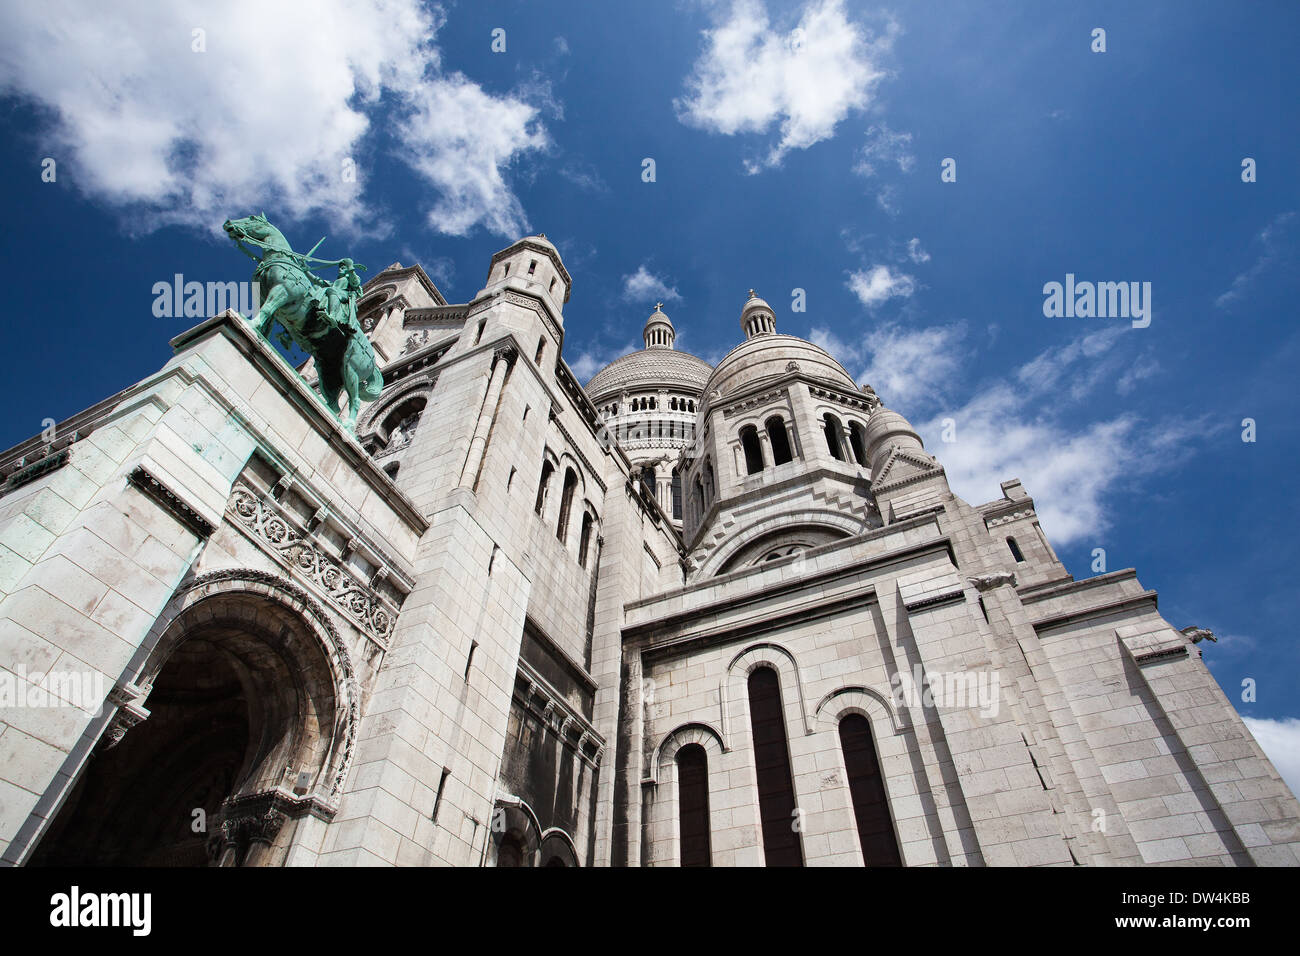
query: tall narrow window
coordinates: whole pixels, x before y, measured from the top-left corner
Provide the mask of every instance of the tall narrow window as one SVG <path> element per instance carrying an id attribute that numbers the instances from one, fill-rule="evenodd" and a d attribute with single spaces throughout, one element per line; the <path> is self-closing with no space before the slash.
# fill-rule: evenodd
<path id="1" fill-rule="evenodd" d="M 568 468 L 565 473 L 559 517 L 557 522 L 556 535 L 561 542 L 566 542 L 572 503 L 578 482 L 577 476 L 572 468 Z"/>
<path id="2" fill-rule="evenodd" d="M 478 323 L 476 333 L 474 344 L 476 345 L 480 343 L 485 328 L 486 320 L 485 318 Z"/>
<path id="3" fill-rule="evenodd" d="M 849 436 L 850 442 L 854 457 L 859 464 L 867 465 L 865 435 L 865 431 L 862 425 L 856 421 L 851 423 Z"/>
<path id="4" fill-rule="evenodd" d="M 779 416 L 773 416 L 766 421 L 765 426 L 768 434 L 773 456 L 774 464 L 779 465 L 790 462 L 793 457 L 788 433 L 783 419 Z"/>
<path id="5" fill-rule="evenodd" d="M 545 349 L 545 338 L 541 337 L 538 342 L 535 357 L 535 364 L 540 365 L 542 361 Z"/>
<path id="6" fill-rule="evenodd" d="M 834 416 L 827 414 L 824 418 L 824 432 L 829 452 L 837 460 L 844 461 L 844 454 L 840 439 L 840 423 Z"/>
<path id="7" fill-rule="evenodd" d="M 593 520 L 590 512 L 584 512 L 581 523 L 581 529 L 578 562 L 582 566 L 587 568 L 590 545 L 591 534 L 593 525 Z"/>
<path id="8" fill-rule="evenodd" d="M 1018 563 L 1024 562 L 1024 556 L 1019 546 L 1014 537 L 1008 536 L 1006 541 L 1015 561 Z"/>
<path id="9" fill-rule="evenodd" d="M 536 267 L 537 263 L 536 260 L 531 260 L 528 270 L 528 274 L 531 275 L 535 274 Z"/>
<path id="10" fill-rule="evenodd" d="M 707 867 L 711 865 L 711 854 L 707 754 L 700 744 L 688 744 L 680 749 L 677 754 L 680 854 L 682 867 Z"/>
<path id="11" fill-rule="evenodd" d="M 535 513 L 541 515 L 544 507 L 546 498 L 549 488 L 549 484 L 554 471 L 554 465 L 548 460 L 543 463 L 535 506 Z"/>
<path id="12" fill-rule="evenodd" d="M 672 516 L 674 520 L 681 520 L 682 516 L 683 500 L 682 476 L 679 467 L 673 467 L 671 478 L 672 506 Z"/>
<path id="13" fill-rule="evenodd" d="M 701 479 L 697 476 L 694 483 L 694 493 L 696 516 L 696 520 L 702 519 L 705 509 L 705 494 L 703 485 Z"/>
<path id="14" fill-rule="evenodd" d="M 763 457 L 757 429 L 751 425 L 742 429 L 740 433 L 741 444 L 744 452 L 747 473 L 751 475 L 761 472 L 763 468 Z"/>
<path id="15" fill-rule="evenodd" d="M 859 838 L 866 866 L 901 866 L 902 862 L 892 822 L 886 793 L 869 721 L 861 715 L 851 713 L 839 722 L 839 731 Z"/>
<path id="16" fill-rule="evenodd" d="M 777 672 L 769 667 L 759 667 L 749 674 L 748 691 L 765 859 L 767 866 L 803 866 L 803 860 L 795 816 L 796 807 L 779 682 Z"/>

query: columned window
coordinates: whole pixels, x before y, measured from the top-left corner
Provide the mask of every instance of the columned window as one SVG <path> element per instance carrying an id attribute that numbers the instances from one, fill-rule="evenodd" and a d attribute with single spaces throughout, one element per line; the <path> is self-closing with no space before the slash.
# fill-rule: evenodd
<path id="1" fill-rule="evenodd" d="M 751 475 L 761 472 L 763 468 L 763 456 L 757 430 L 754 426 L 750 425 L 741 430 L 740 437 L 745 459 L 747 473 Z"/>
<path id="2" fill-rule="evenodd" d="M 778 675 L 771 667 L 759 667 L 749 674 L 748 692 L 765 859 L 767 866 L 803 866 L 803 857 L 796 824 L 796 805 Z"/>
<path id="3" fill-rule="evenodd" d="M 840 437 L 841 426 L 839 421 L 834 415 L 826 414 L 824 418 L 824 432 L 829 452 L 835 460 L 844 461 L 844 453 Z"/>
<path id="4" fill-rule="evenodd" d="M 542 514 L 551 478 L 554 472 L 554 465 L 547 459 L 543 464 L 539 484 L 535 506 L 535 513 L 539 515 Z"/>
<path id="5" fill-rule="evenodd" d="M 579 481 L 573 468 L 567 468 L 565 474 L 560 511 L 556 531 L 557 538 L 562 542 L 566 542 L 573 498 Z"/>
<path id="6" fill-rule="evenodd" d="M 839 722 L 839 731 L 859 838 L 866 866 L 902 866 L 901 857 L 894 830 L 879 762 L 869 721 L 859 714 L 849 714 Z"/>
<path id="7" fill-rule="evenodd" d="M 765 425 L 772 450 L 774 465 L 780 465 L 790 462 L 793 458 L 789 437 L 784 420 L 779 416 L 773 416 L 766 421 Z"/>
<path id="8" fill-rule="evenodd" d="M 866 453 L 865 431 L 862 425 L 856 421 L 851 423 L 849 433 L 850 443 L 854 456 L 859 464 L 868 465 Z"/>
<path id="9" fill-rule="evenodd" d="M 580 565 L 585 568 L 587 566 L 593 525 L 593 520 L 592 515 L 588 512 L 584 511 L 581 523 L 581 528 L 578 560 Z"/>
<path id="10" fill-rule="evenodd" d="M 678 787 L 680 855 L 682 867 L 707 867 L 711 865 L 711 847 L 710 834 L 707 754 L 700 744 L 688 744 L 680 749 L 676 755 Z"/>

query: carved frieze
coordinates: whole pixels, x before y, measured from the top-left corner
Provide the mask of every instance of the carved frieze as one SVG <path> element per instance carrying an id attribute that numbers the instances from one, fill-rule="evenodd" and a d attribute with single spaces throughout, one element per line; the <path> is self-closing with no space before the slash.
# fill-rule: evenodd
<path id="1" fill-rule="evenodd" d="M 315 538 L 296 526 L 295 522 L 272 502 L 259 496 L 247 487 L 237 486 L 227 508 L 259 545 L 298 579 L 309 585 L 357 625 L 369 637 L 386 648 L 396 618 L 397 608 L 327 553 Z"/>

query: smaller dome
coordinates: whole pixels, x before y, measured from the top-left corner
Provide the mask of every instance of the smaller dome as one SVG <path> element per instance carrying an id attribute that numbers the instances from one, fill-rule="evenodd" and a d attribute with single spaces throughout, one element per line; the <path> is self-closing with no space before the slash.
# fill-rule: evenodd
<path id="1" fill-rule="evenodd" d="M 770 305 L 763 299 L 756 294 L 755 290 L 750 289 L 748 298 L 742 310 L 740 321 L 747 338 L 752 338 L 757 335 L 776 333 L 773 311 Z"/>
<path id="2" fill-rule="evenodd" d="M 907 419 L 897 412 L 880 405 L 873 410 L 868 420 L 865 431 L 865 440 L 868 459 L 874 469 L 879 467 L 878 457 L 883 458 L 889 450 L 900 445 L 918 450 L 924 450 L 923 441 Z"/>
<path id="3" fill-rule="evenodd" d="M 673 348 L 675 339 L 675 329 L 670 319 L 662 310 L 663 302 L 656 304 L 655 311 L 648 317 L 643 330 L 645 348 Z"/>

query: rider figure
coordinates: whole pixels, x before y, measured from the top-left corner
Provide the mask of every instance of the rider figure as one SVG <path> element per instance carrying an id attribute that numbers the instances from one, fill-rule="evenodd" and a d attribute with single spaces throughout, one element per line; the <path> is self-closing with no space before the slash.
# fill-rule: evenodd
<path id="1" fill-rule="evenodd" d="M 354 303 L 362 288 L 354 263 L 349 257 L 339 261 L 339 276 L 333 283 L 328 283 L 311 273 L 307 273 L 319 288 L 318 308 L 324 315 L 324 322 L 319 334 L 324 334 L 332 326 L 336 326 L 347 335 L 350 329 L 359 330 L 355 315 Z"/>
<path id="2" fill-rule="evenodd" d="M 355 300 L 363 290 L 353 261 L 349 258 L 343 258 L 339 263 L 339 276 L 334 282 L 329 284 L 324 291 L 326 313 L 335 320 L 340 327 L 349 326 L 357 328 L 354 306 Z"/>

